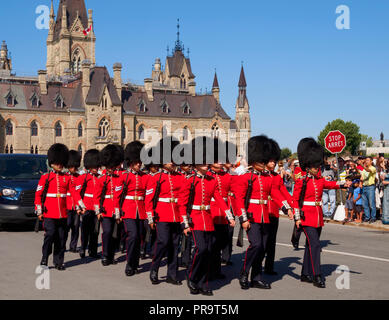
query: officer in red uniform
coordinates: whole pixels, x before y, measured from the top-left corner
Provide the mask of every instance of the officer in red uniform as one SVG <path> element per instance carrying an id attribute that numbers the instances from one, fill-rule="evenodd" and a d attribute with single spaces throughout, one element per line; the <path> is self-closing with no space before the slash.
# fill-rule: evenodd
<path id="1" fill-rule="evenodd" d="M 95 258 L 99 257 L 97 253 L 98 243 L 98 235 L 95 229 L 97 218 L 94 205 L 93 195 L 98 183 L 100 163 L 100 152 L 96 149 L 92 149 L 87 151 L 84 157 L 84 166 L 87 172 L 79 177 L 76 188 L 83 200 L 86 207 L 86 212 L 82 215 L 81 232 L 81 246 L 79 254 L 81 258 L 85 258 L 85 253 L 88 248 L 89 257 Z"/>
<path id="2" fill-rule="evenodd" d="M 270 223 L 269 228 L 269 233 L 266 251 L 265 270 L 265 274 L 272 275 L 277 275 L 277 272 L 274 271 L 274 266 L 276 243 L 277 234 L 279 223 L 279 212 L 280 208 L 275 201 L 272 200 L 271 195 L 269 198 L 268 207 Z M 278 189 L 282 195 L 285 200 L 286 198 L 289 208 L 292 204 L 293 200 L 291 196 L 287 190 L 284 184 L 283 180 L 279 174 L 274 171 L 277 163 L 281 154 L 281 151 L 278 144 L 274 141 L 271 141 L 273 145 L 273 153 L 276 158 L 270 160 L 266 165 L 266 169 L 269 173 L 269 176 L 272 178 L 274 187 Z"/>
<path id="3" fill-rule="evenodd" d="M 53 261 L 56 269 L 61 271 L 65 270 L 64 261 L 64 256 L 66 248 L 65 236 L 67 229 L 67 206 L 66 201 L 67 193 L 70 192 L 83 212 L 85 206 L 81 199 L 77 195 L 73 186 L 72 187 L 70 176 L 62 172 L 63 168 L 67 165 L 69 157 L 69 150 L 64 144 L 54 144 L 48 151 L 48 160 L 49 166 L 53 169 L 49 173 L 42 176 L 39 182 L 35 196 L 35 206 L 36 214 L 43 223 L 43 227 L 45 231 L 43 247 L 42 248 L 42 255 L 41 266 L 48 266 L 48 258 L 52 251 L 52 247 L 54 243 L 54 252 Z M 45 190 L 46 182 L 48 185 L 45 202 L 42 204 L 42 195 Z"/>
<path id="4" fill-rule="evenodd" d="M 80 217 L 77 213 L 78 206 L 75 200 L 71 195 L 68 191 L 67 198 L 67 205 L 68 215 L 67 224 L 68 230 L 66 234 L 66 241 L 69 233 L 71 230 L 71 236 L 70 247 L 69 251 L 73 253 L 77 253 L 77 246 L 79 237 L 80 221 Z M 78 171 L 80 166 L 81 160 L 81 154 L 74 150 L 69 151 L 69 158 L 67 166 L 71 180 L 72 186 L 77 189 L 77 182 L 80 175 L 79 175 Z"/>
<path id="5" fill-rule="evenodd" d="M 301 140 L 298 146 L 298 156 L 302 170 L 306 171 L 306 175 L 296 181 L 293 194 L 293 199 L 294 215 L 297 228 L 302 228 L 306 238 L 306 245 L 301 276 L 301 281 L 311 283 L 315 286 L 321 288 L 325 288 L 325 281 L 322 276 L 320 262 L 320 254 L 321 250 L 320 243 L 320 235 L 324 224 L 323 220 L 322 201 L 322 197 L 323 189 L 338 189 L 341 187 L 348 187 L 352 184 L 345 186 L 343 182 L 328 181 L 319 175 L 319 170 L 324 162 L 324 148 L 311 138 L 306 138 Z M 302 209 L 299 205 L 301 193 L 304 195 Z"/>
<path id="6" fill-rule="evenodd" d="M 168 266 L 167 277 L 167 283 L 174 285 L 182 285 L 181 281 L 177 279 L 178 263 L 178 251 L 181 232 L 179 208 L 177 203 L 180 190 L 184 180 L 184 177 L 176 171 L 176 166 L 173 161 L 173 151 L 179 143 L 170 137 L 166 137 L 161 139 L 156 147 L 160 149 L 160 161 L 162 165 L 162 171 L 156 175 L 150 178 L 147 188 L 145 203 L 149 223 L 152 229 L 156 228 L 157 236 L 150 273 L 150 279 L 153 285 L 159 284 L 158 275 L 159 268 L 163 258 L 167 255 L 167 262 Z M 153 209 L 153 201 L 154 197 L 158 197 L 157 205 Z M 160 192 L 156 195 L 157 189 L 157 185 L 160 185 Z"/>
<path id="7" fill-rule="evenodd" d="M 180 212 L 185 235 L 192 233 L 195 245 L 192 262 L 188 269 L 187 282 L 191 294 L 201 294 L 212 297 L 213 293 L 208 286 L 208 279 L 210 275 L 211 261 L 211 254 L 215 239 L 213 218 L 211 212 L 211 201 L 213 197 L 232 227 L 235 225 L 235 221 L 225 201 L 218 191 L 217 180 L 208 174 L 209 164 L 214 162 L 214 150 L 208 150 L 213 148 L 213 143 L 205 137 L 196 137 L 192 142 L 192 150 L 193 164 L 195 168 L 193 176 L 187 177 L 180 191 L 178 203 L 180 208 Z M 194 187 L 193 204 L 189 203 L 190 192 L 192 184 Z M 187 207 L 190 206 L 191 211 L 189 216 L 187 216 Z"/>
<path id="8" fill-rule="evenodd" d="M 247 290 L 251 287 L 263 289 L 269 289 L 272 287 L 262 279 L 262 260 L 265 254 L 269 234 L 270 222 L 268 207 L 269 195 L 278 205 L 292 217 L 292 212 L 285 198 L 283 197 L 269 173 L 265 170 L 265 166 L 271 159 L 278 158 L 278 155 L 274 153 L 272 140 L 264 136 L 258 136 L 250 139 L 248 143 L 248 162 L 251 168 L 247 173 L 238 177 L 234 194 L 235 193 L 240 220 L 243 227 L 247 232 L 247 236 L 251 245 L 247 250 L 239 281 L 242 289 Z M 247 212 L 245 209 L 245 199 L 250 181 L 252 184 L 252 192 Z M 247 280 L 251 268 L 251 283 Z"/>
<path id="9" fill-rule="evenodd" d="M 140 157 L 141 151 L 144 146 L 140 141 L 135 141 L 127 145 L 125 152 L 125 157 L 129 170 L 120 176 L 118 180 L 118 186 L 115 190 L 114 204 L 116 213 L 121 215 L 121 219 L 123 222 L 125 233 L 126 256 L 127 262 L 125 273 L 128 276 L 133 276 L 138 271 L 140 256 L 141 236 L 144 232 L 144 222 L 147 218 L 144 205 L 146 186 L 146 174 L 141 171 L 142 162 Z M 122 207 L 120 209 L 120 201 L 121 197 L 125 197 Z M 126 194 L 122 193 L 126 190 Z"/>
<path id="10" fill-rule="evenodd" d="M 106 167 L 106 173 L 99 178 L 93 196 L 96 215 L 101 222 L 103 231 L 102 238 L 102 265 L 107 266 L 111 264 L 117 264 L 117 262 L 114 258 L 115 250 L 115 239 L 113 238 L 114 224 L 120 222 L 120 215 L 117 211 L 115 213 L 114 200 L 115 189 L 121 187 L 118 183 L 120 176 L 116 173 L 118 168 L 124 160 L 124 155 L 121 151 L 122 149 L 115 145 L 108 145 L 100 152 L 101 160 L 101 165 Z M 105 188 L 105 193 L 103 192 Z"/>

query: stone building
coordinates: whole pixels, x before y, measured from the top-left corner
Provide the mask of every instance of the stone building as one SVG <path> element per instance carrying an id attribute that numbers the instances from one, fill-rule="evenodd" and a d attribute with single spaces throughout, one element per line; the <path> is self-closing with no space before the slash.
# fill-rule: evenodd
<path id="1" fill-rule="evenodd" d="M 166 57 L 165 67 L 157 57 L 150 77 L 144 79 L 144 84 L 122 83 L 122 63 L 114 63 L 112 78 L 108 68 L 96 65 L 95 52 L 96 36 L 93 29 L 93 10 L 86 10 L 84 0 L 60 0 L 56 20 L 52 3 L 50 14 L 50 24 L 47 41 L 47 59 L 46 70 L 39 70 L 37 77 L 19 77 L 12 73 L 12 66 L 6 43 L 2 43 L 0 58 L 0 153 L 39 153 L 44 154 L 53 143 L 64 143 L 70 148 L 83 152 L 91 148 L 101 149 L 109 143 L 126 144 L 136 139 L 144 140 L 147 129 L 153 129 L 164 135 L 179 131 L 181 141 L 189 140 L 196 129 L 211 130 L 212 134 L 217 135 L 223 131 L 228 133 L 227 138 L 234 139 L 233 131 L 236 130 L 237 145 L 242 146 L 251 133 L 250 109 L 246 93 L 246 81 L 243 66 L 241 70 L 235 120 L 229 117 L 220 104 L 220 90 L 216 73 L 213 82 L 212 93 L 200 94 L 196 93 L 196 84 L 189 57 L 185 56 L 182 43 L 178 33 L 173 53 Z"/>

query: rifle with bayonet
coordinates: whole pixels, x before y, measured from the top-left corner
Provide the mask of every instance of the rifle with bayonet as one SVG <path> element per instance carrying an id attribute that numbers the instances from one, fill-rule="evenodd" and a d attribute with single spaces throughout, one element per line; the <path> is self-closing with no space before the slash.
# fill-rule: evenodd
<path id="1" fill-rule="evenodd" d="M 123 215 L 123 213 L 122 208 L 127 195 L 128 189 L 128 182 L 129 174 L 128 172 L 126 180 L 123 184 L 122 188 L 122 192 L 119 201 L 119 207 L 120 217 L 124 216 Z M 115 239 L 119 238 L 118 237 L 118 225 L 120 222 L 118 223 L 116 220 L 114 227 L 112 237 Z"/>
<path id="2" fill-rule="evenodd" d="M 50 176 L 50 172 L 45 183 L 41 197 L 41 203 L 42 211 L 42 215 L 47 212 L 47 208 L 45 207 L 45 203 L 47 196 L 50 180 L 49 181 Z M 39 233 L 40 224 L 40 220 L 39 217 L 37 217 L 35 225 L 35 229 L 34 229 L 36 233 Z"/>
<path id="3" fill-rule="evenodd" d="M 102 214 L 107 212 L 106 211 L 103 205 L 104 203 L 106 193 L 107 189 L 108 182 L 107 181 L 107 175 L 100 195 L 100 200 L 99 204 L 100 208 L 99 207 L 100 212 L 98 213 Z M 99 234 L 100 227 L 100 223 L 99 219 L 96 220 L 95 229 L 95 234 Z"/>
<path id="4" fill-rule="evenodd" d="M 248 181 L 248 185 L 247 192 L 246 192 L 244 205 L 245 207 L 245 211 L 247 215 L 247 217 L 249 220 L 252 216 L 252 214 L 247 212 L 248 208 L 249 208 L 250 200 L 252 195 L 253 187 L 253 174 L 252 172 L 250 180 Z M 239 247 L 243 247 L 243 237 L 244 231 L 242 219 L 240 219 L 240 228 L 237 242 L 237 246 Z"/>
<path id="5" fill-rule="evenodd" d="M 194 174 L 194 177 L 192 182 L 190 188 L 186 210 L 186 214 L 188 221 L 190 227 L 192 225 L 192 221 L 191 214 L 194 200 L 195 190 L 195 182 L 196 174 Z M 187 248 L 188 245 L 190 245 L 189 236 L 185 236 L 185 234 L 182 239 L 181 249 L 181 253 L 185 252 Z"/>

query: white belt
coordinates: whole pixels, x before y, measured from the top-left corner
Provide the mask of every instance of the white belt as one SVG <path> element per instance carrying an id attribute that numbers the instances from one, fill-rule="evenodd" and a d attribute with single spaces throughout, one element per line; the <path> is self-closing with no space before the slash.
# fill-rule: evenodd
<path id="1" fill-rule="evenodd" d="M 158 200 L 159 202 L 170 203 L 177 203 L 178 201 L 178 199 L 174 198 L 159 198 Z"/>
<path id="2" fill-rule="evenodd" d="M 67 194 L 52 194 L 48 193 L 46 196 L 46 197 L 51 198 L 66 198 L 67 196 Z"/>
<path id="3" fill-rule="evenodd" d="M 125 199 L 128 200 L 133 200 L 140 201 L 144 200 L 144 197 L 140 196 L 126 196 Z"/>
<path id="4" fill-rule="evenodd" d="M 304 205 L 307 206 L 322 206 L 322 202 L 316 202 L 304 201 Z"/>
<path id="5" fill-rule="evenodd" d="M 67 193 L 67 196 L 70 197 L 72 195 L 69 193 Z"/>
<path id="6" fill-rule="evenodd" d="M 85 194 L 84 197 L 91 198 L 93 198 L 93 194 Z"/>
<path id="7" fill-rule="evenodd" d="M 210 205 L 193 205 L 192 208 L 193 210 L 197 210 L 204 211 L 210 210 Z"/>
<path id="8" fill-rule="evenodd" d="M 250 203 L 254 204 L 258 204 L 267 205 L 268 201 L 268 200 L 251 199 L 250 199 Z"/>
<path id="9" fill-rule="evenodd" d="M 213 198 L 210 200 L 213 202 L 217 201 Z M 228 198 L 224 198 L 223 197 L 224 201 L 228 201 Z"/>
<path id="10" fill-rule="evenodd" d="M 110 199 L 114 197 L 110 195 L 106 195 L 105 198 L 106 199 Z"/>

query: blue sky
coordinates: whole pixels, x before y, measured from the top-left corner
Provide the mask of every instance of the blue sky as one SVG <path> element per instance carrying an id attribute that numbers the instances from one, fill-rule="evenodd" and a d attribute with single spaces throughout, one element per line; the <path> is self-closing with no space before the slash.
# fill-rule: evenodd
<path id="1" fill-rule="evenodd" d="M 248 84 L 247 92 L 251 108 L 253 134 L 265 134 L 277 140 L 281 147 L 290 147 L 294 152 L 300 139 L 307 136 L 316 137 L 328 122 L 337 118 L 353 121 L 360 126 L 361 132 L 378 139 L 381 130 L 389 139 L 389 32 L 389 2 L 381 0 L 308 0 L 202 1 L 138 1 L 114 0 L 110 6 L 106 1 L 86 0 L 86 7 L 94 10 L 94 25 L 97 38 L 96 52 L 97 64 L 107 66 L 112 74 L 112 65 L 116 62 L 123 62 L 123 78 L 140 83 L 151 74 L 151 67 L 156 57 L 160 57 L 164 64 L 167 44 L 172 48 L 176 39 L 176 19 L 181 18 L 181 38 L 186 48 L 190 48 L 190 57 L 198 89 L 211 89 L 215 67 L 218 73 L 222 105 L 229 115 L 234 118 L 240 68 L 243 60 Z M 39 30 L 34 26 L 37 15 L 34 11 L 38 5 L 50 5 L 50 0 L 17 0 L 3 5 L 0 15 L 0 40 L 6 40 L 12 54 L 14 70 L 18 74 L 36 74 L 37 70 L 45 68 L 47 30 Z M 335 26 L 337 15 L 335 11 L 338 5 L 348 5 L 350 9 L 351 30 L 338 30 Z M 60 0 L 54 0 L 56 10 Z"/>

